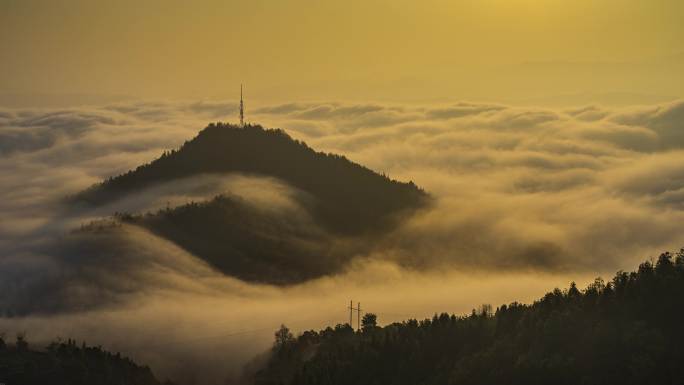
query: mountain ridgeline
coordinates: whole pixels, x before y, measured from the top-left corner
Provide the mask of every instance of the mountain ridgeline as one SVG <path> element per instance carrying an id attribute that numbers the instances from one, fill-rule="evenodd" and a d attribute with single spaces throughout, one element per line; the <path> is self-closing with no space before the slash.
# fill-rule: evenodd
<path id="1" fill-rule="evenodd" d="M 253 378 L 256 385 L 295 384 L 299 385 L 374 384 L 393 385 L 438 384 L 469 385 L 492 384 L 635 384 L 683 384 L 684 377 L 684 249 L 675 255 L 663 253 L 655 263 L 647 262 L 640 265 L 638 271 L 630 273 L 620 272 L 608 283 L 598 279 L 581 292 L 574 283 L 566 290 L 555 289 L 531 305 L 515 303 L 501 306 L 494 311 L 487 304 L 464 317 L 444 313 L 421 321 L 413 320 L 377 327 L 375 315 L 366 314 L 361 331 L 353 331 L 349 325 L 340 325 L 320 331 L 307 331 L 296 338 L 283 326 L 277 333 L 270 360 Z"/>
<path id="2" fill-rule="evenodd" d="M 339 155 L 316 152 L 304 143 L 293 139 L 280 129 L 265 129 L 258 125 L 248 125 L 243 128 L 223 123 L 212 123 L 180 148 L 122 175 L 114 177 L 77 195 L 76 200 L 98 205 L 115 200 L 158 183 L 205 173 L 229 173 L 234 172 L 275 177 L 312 195 L 316 199 L 312 214 L 327 230 L 344 235 L 354 235 L 383 231 L 402 215 L 424 205 L 427 200 L 427 194 L 411 182 L 403 183 L 390 179 Z"/>

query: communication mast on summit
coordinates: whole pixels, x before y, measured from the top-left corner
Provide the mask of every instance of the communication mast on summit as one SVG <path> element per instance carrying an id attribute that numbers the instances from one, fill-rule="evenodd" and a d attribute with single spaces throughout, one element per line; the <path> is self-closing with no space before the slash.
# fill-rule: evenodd
<path id="1" fill-rule="evenodd" d="M 243 87 L 241 83 L 240 103 L 239 118 L 240 116 L 240 127 L 244 128 L 244 112 L 243 93 Z"/>

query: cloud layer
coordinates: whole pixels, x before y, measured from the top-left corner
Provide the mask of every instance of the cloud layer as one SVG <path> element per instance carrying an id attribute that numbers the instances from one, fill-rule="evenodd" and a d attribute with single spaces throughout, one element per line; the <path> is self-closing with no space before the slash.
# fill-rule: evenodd
<path id="1" fill-rule="evenodd" d="M 632 266 L 636 261 L 661 249 L 677 247 L 682 243 L 677 227 L 684 202 L 684 101 L 664 105 L 611 109 L 593 106 L 562 110 L 465 102 L 448 105 L 403 105 L 323 103 L 294 103 L 256 107 L 250 118 L 267 126 L 280 127 L 317 149 L 344 154 L 355 161 L 399 179 L 415 181 L 437 197 L 435 207 L 414 217 L 377 247 L 372 257 L 389 259 L 406 266 L 425 268 L 447 266 L 484 269 L 518 269 L 604 272 Z M 194 135 L 208 121 L 235 114 L 234 104 L 215 102 L 142 102 L 56 110 L 0 109 L 0 185 L 0 209 L 5 218 L 0 225 L 0 246 L 7 258 L 27 253 L 29 249 L 85 222 L 122 210 L 138 212 L 204 198 L 237 188 L 267 195 L 262 201 L 276 201 L 281 195 L 287 205 L 287 186 L 264 188 L 254 179 L 213 177 L 179 182 L 95 211 L 74 213 L 61 207 L 62 199 L 104 178 L 143 164 Z"/>
<path id="2" fill-rule="evenodd" d="M 271 328 L 283 321 L 304 328 L 345 321 L 344 311 L 333 310 L 352 295 L 362 299 L 385 320 L 428 315 L 434 311 L 465 311 L 479 303 L 532 299 L 550 286 L 634 267 L 636 263 L 663 250 L 682 247 L 684 240 L 679 227 L 684 217 L 684 101 L 661 105 L 620 108 L 585 106 L 572 109 L 553 109 L 464 102 L 442 105 L 410 105 L 323 103 L 296 103 L 258 106 L 248 111 L 249 120 L 270 127 L 279 127 L 318 150 L 338 153 L 396 179 L 415 182 L 436 197 L 433 207 L 416 215 L 375 245 L 370 255 L 360 255 L 346 273 L 287 288 L 247 284 L 222 275 L 179 247 L 136 227 L 104 224 L 102 233 L 85 234 L 72 230 L 119 210 L 139 212 L 208 198 L 222 192 L 237 194 L 277 215 L 293 218 L 301 214 L 291 188 L 275 180 L 234 175 L 201 177 L 164 186 L 96 210 L 84 211 L 63 206 L 63 198 L 99 181 L 154 159 L 165 150 L 177 147 L 209 122 L 235 116 L 235 104 L 214 102 L 142 102 L 52 110 L 30 109 L 0 109 L 0 287 L 0 306 L 18 311 L 38 306 L 59 314 L 0 319 L 0 331 L 27 330 L 38 338 L 77 337 L 130 353 L 170 376 L 181 376 L 178 362 L 206 362 L 206 372 L 184 380 L 208 383 L 224 377 L 269 343 Z M 231 370 L 212 372 L 211 348 L 233 356 Z M 170 349 L 163 340 L 191 341 L 179 349 Z M 211 337 L 247 331 L 245 338 L 216 339 Z M 219 317 L 225 326 L 212 326 Z M 53 296 L 35 296 L 36 290 Z M 404 311 L 392 311 L 399 304 Z"/>
<path id="3" fill-rule="evenodd" d="M 487 268 L 492 267 L 604 271 L 632 266 L 636 261 L 661 249 L 677 247 L 683 243 L 676 224 L 682 219 L 684 156 L 684 101 L 664 105 L 611 109 L 594 106 L 563 110 L 470 103 L 460 103 L 444 106 L 354 106 L 334 104 L 291 104 L 260 109 L 266 116 L 260 119 L 287 127 L 316 148 L 342 153 L 354 160 L 397 178 L 414 181 L 439 197 L 436 209 L 415 218 L 386 245 L 385 252 L 393 253 L 413 264 L 429 265 L 434 261 Z"/>

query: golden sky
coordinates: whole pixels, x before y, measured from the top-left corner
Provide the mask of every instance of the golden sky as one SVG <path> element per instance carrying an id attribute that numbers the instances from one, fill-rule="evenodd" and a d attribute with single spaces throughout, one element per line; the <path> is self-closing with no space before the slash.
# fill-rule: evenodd
<path id="1" fill-rule="evenodd" d="M 543 104 L 634 103 L 670 100 L 684 95 L 684 2 L 677 0 L 359 0 L 338 1 L 290 0 L 114 1 L 68 0 L 61 1 L 0 0 L 0 81 L 4 103 L 12 104 L 12 97 L 48 95 L 83 94 L 96 96 L 119 95 L 137 98 L 234 98 L 241 81 L 252 99 L 266 100 L 486 100 Z"/>

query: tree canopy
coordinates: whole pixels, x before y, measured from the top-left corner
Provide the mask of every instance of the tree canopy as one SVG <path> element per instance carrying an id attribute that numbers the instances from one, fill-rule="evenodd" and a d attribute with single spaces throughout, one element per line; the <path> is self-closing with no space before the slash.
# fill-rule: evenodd
<path id="1" fill-rule="evenodd" d="M 150 368 L 138 365 L 129 359 L 120 355 L 107 352 L 100 347 L 88 346 L 84 343 L 77 345 L 75 340 L 57 341 L 52 343 L 44 349 L 34 349 L 23 334 L 18 334 L 14 344 L 5 342 L 4 337 L 0 335 L 0 383 L 28 385 L 43 385 L 47 384 L 62 385 L 118 385 L 122 384 L 139 385 L 162 385 L 160 381 L 155 378 Z M 169 381 L 165 385 L 172 385 Z"/>
<path id="2" fill-rule="evenodd" d="M 347 325 L 302 333 L 291 345 L 287 354 L 273 355 L 266 367 L 254 376 L 256 385 L 290 384 L 448 384 L 680 384 L 684 376 L 684 260 L 684 249 L 677 254 L 663 253 L 655 263 L 645 261 L 634 273 L 619 272 L 607 283 L 599 278 L 580 291 L 574 283 L 566 290 L 555 289 L 532 304 L 511 303 L 492 310 L 491 306 L 483 306 L 466 316 L 458 316 L 445 313 L 421 321 L 413 319 L 380 327 L 368 328 L 355 332 Z"/>

